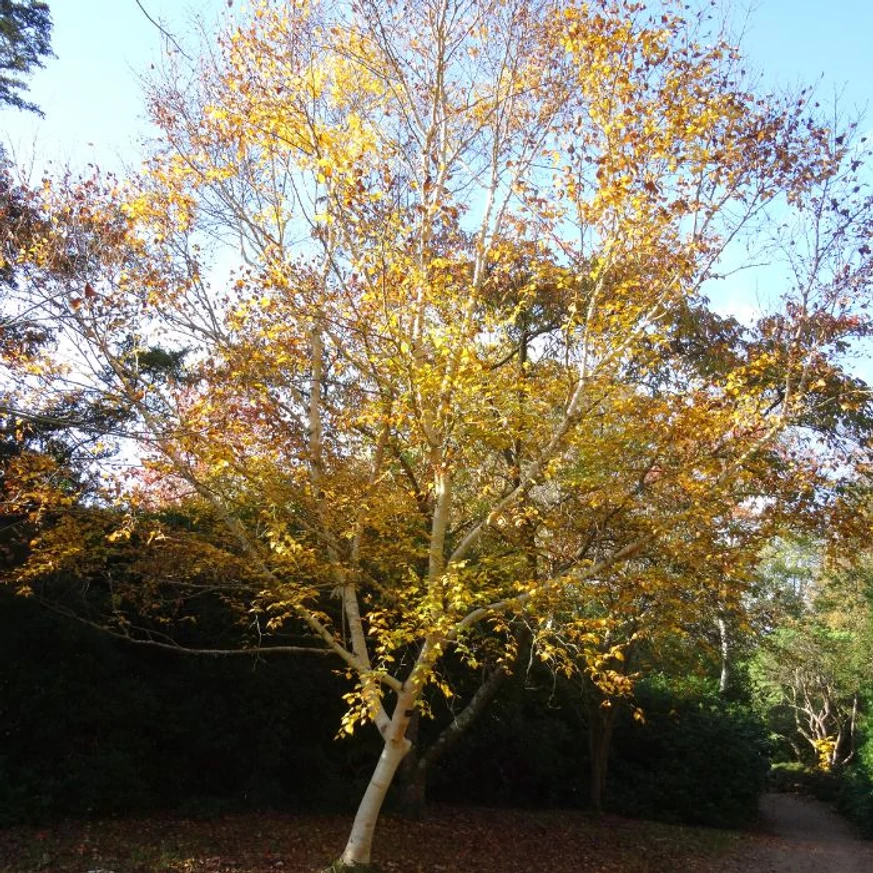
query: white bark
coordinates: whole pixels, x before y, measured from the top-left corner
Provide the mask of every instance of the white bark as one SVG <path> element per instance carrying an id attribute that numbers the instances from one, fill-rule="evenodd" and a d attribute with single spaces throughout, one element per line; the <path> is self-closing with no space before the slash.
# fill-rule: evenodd
<path id="1" fill-rule="evenodd" d="M 347 844 L 339 860 L 344 866 L 368 865 L 371 859 L 372 843 L 375 829 L 383 803 L 398 767 L 412 745 L 405 735 L 415 699 L 413 694 L 407 692 L 398 695 L 398 700 L 382 752 L 357 811 Z"/>
<path id="2" fill-rule="evenodd" d="M 730 681 L 730 661 L 731 655 L 727 624 L 723 614 L 719 614 L 717 618 L 717 626 L 719 634 L 721 661 L 721 667 L 719 685 L 719 693 L 723 695 L 727 692 Z"/>
<path id="3" fill-rule="evenodd" d="M 348 841 L 340 860 L 345 866 L 366 865 L 370 864 L 373 836 L 383 802 L 398 767 L 411 745 L 407 739 L 386 741 L 378 762 L 356 814 Z"/>

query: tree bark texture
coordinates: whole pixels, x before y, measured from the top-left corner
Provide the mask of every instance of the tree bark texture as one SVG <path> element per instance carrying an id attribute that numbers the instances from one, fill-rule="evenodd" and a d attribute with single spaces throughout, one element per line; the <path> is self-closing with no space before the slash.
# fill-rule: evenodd
<path id="1" fill-rule="evenodd" d="M 599 705 L 595 697 L 589 704 L 589 741 L 590 763 L 590 782 L 589 797 L 592 808 L 599 812 L 602 808 L 608 772 L 608 763 L 611 745 L 611 741 L 616 712 L 616 707 Z"/>
<path id="2" fill-rule="evenodd" d="M 398 767 L 411 746 L 410 742 L 405 737 L 391 738 L 386 741 L 376 767 L 357 811 L 349 838 L 340 860 L 341 864 L 347 867 L 366 866 L 370 864 L 374 832 L 384 800 Z"/>

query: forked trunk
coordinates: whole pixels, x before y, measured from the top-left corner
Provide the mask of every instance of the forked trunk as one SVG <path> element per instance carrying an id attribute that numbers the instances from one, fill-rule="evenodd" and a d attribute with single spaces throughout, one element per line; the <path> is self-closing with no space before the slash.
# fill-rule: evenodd
<path id="1" fill-rule="evenodd" d="M 410 720 L 406 735 L 415 746 L 404 760 L 399 775 L 399 791 L 400 809 L 410 817 L 421 818 L 426 810 L 426 798 L 429 775 L 437 764 L 458 742 L 463 735 L 487 708 L 509 675 L 514 673 L 523 677 L 522 667 L 530 659 L 532 635 L 526 627 L 516 630 L 518 645 L 511 671 L 504 664 L 494 667 L 486 672 L 480 685 L 470 700 L 427 748 L 423 749 L 418 741 L 419 713 L 415 713 Z"/>
<path id="2" fill-rule="evenodd" d="M 346 847 L 339 860 L 341 865 L 347 867 L 365 866 L 370 865 L 373 835 L 384 800 L 398 767 L 412 744 L 405 738 L 398 740 L 391 739 L 386 741 L 378 762 L 356 814 L 350 835 Z"/>

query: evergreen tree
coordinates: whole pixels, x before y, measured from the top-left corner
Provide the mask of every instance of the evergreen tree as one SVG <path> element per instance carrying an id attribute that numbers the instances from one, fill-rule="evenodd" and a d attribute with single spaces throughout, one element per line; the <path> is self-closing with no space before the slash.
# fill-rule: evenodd
<path id="1" fill-rule="evenodd" d="M 22 77 L 34 68 L 43 66 L 43 58 L 51 55 L 51 35 L 52 23 L 48 4 L 39 0 L 0 0 L 0 106 L 7 105 L 41 114 L 41 110 L 34 104 L 25 100 L 20 93 L 28 89 Z"/>

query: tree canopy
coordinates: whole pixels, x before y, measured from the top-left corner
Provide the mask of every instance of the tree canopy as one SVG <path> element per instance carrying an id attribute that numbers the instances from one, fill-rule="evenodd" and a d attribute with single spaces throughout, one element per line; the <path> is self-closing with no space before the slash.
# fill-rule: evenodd
<path id="1" fill-rule="evenodd" d="M 118 440 L 124 455 L 143 465 L 126 477 L 105 471 L 102 501 L 115 515 L 65 514 L 44 526 L 18 582 L 30 592 L 53 573 L 91 579 L 115 549 L 135 540 L 152 571 L 113 575 L 104 618 L 120 632 L 157 640 L 161 625 L 133 626 L 128 608 L 179 601 L 157 596 L 207 567 L 195 539 L 173 536 L 155 510 L 184 504 L 225 529 L 210 551 L 216 590 L 262 634 L 291 632 L 340 658 L 351 680 L 345 730 L 373 721 L 386 743 L 341 860 L 347 865 L 368 864 L 378 808 L 409 743 L 406 730 L 429 685 L 450 694 L 439 665 L 450 649 L 474 665 L 481 626 L 512 650 L 514 621 L 528 625 L 543 656 L 567 666 L 582 652 L 608 686 L 621 672 L 607 670 L 626 642 L 618 630 L 692 621 L 702 603 L 738 605 L 761 537 L 789 513 L 804 513 L 826 497 L 835 477 L 822 435 L 844 449 L 861 438 L 870 394 L 840 363 L 848 344 L 868 332 L 871 201 L 861 182 L 865 144 L 821 119 L 806 95 L 758 95 L 746 79 L 737 50 L 700 15 L 673 3 L 486 0 L 362 3 L 261 2 L 191 69 L 178 56 L 151 92 L 149 107 L 162 136 L 138 179 L 49 179 L 31 198 L 48 224 L 15 261 L 31 276 L 14 305 L 52 326 L 53 345 L 37 357 L 9 358 L 17 383 L 8 407 L 31 418 L 69 404 L 100 410 L 102 427 L 81 418 L 72 429 Z M 712 312 L 706 294 L 736 270 L 745 250 L 780 261 L 785 269 L 770 312 L 748 327 Z M 40 501 L 71 499 L 44 477 Z"/>

